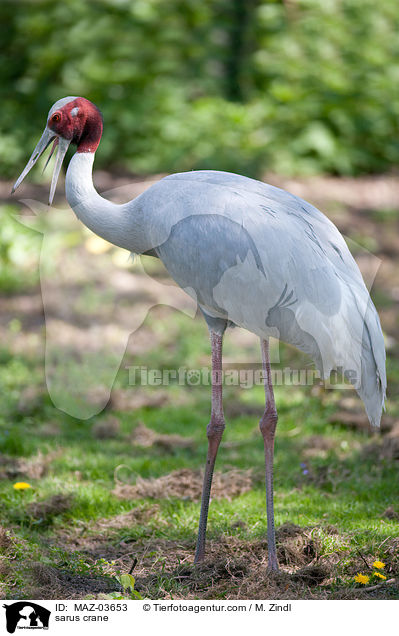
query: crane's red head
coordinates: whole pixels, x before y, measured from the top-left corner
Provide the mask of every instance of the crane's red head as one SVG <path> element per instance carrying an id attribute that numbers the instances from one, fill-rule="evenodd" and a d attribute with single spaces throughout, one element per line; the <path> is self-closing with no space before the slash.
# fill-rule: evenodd
<path id="1" fill-rule="evenodd" d="M 48 146 L 53 140 L 54 142 L 50 157 L 57 146 L 57 153 L 50 191 L 49 203 L 52 203 L 56 185 L 64 157 L 70 143 L 77 145 L 77 153 L 94 153 L 97 149 L 101 139 L 103 127 L 103 121 L 101 113 L 97 107 L 87 99 L 80 97 L 67 97 L 57 101 L 49 111 L 46 127 L 28 163 L 13 187 L 12 192 L 14 192 Z"/>
<path id="2" fill-rule="evenodd" d="M 93 103 L 86 99 L 81 97 L 74 98 L 65 98 L 56 102 L 50 110 L 47 123 L 47 127 L 56 135 L 65 139 L 78 146 L 77 152 L 96 152 L 101 139 L 103 128 L 103 119 L 100 111 Z"/>

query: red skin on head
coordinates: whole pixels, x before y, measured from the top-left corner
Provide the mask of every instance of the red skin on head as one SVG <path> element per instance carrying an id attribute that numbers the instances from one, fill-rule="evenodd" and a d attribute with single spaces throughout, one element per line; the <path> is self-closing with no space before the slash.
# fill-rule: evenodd
<path id="1" fill-rule="evenodd" d="M 48 120 L 47 125 L 50 129 L 62 137 L 77 145 L 77 152 L 84 153 L 90 152 L 94 153 L 97 149 L 101 139 L 103 128 L 103 121 L 101 113 L 95 105 L 85 98 L 79 97 L 53 113 Z"/>

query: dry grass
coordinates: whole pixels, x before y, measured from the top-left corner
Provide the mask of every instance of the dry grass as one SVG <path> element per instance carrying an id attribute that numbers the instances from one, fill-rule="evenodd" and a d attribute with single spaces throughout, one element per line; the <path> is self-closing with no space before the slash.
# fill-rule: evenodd
<path id="1" fill-rule="evenodd" d="M 28 479 L 39 479 L 43 477 L 47 474 L 52 461 L 60 455 L 62 451 L 58 450 L 44 454 L 39 450 L 36 454 L 28 458 L 21 457 L 17 458 L 13 458 L 9 456 L 4 456 L 0 455 L 0 479 L 13 479 L 19 476 L 23 476 Z"/>
<path id="2" fill-rule="evenodd" d="M 159 434 L 147 427 L 143 423 L 139 423 L 132 433 L 131 436 L 131 441 L 136 445 L 144 447 L 158 446 L 160 448 L 167 451 L 172 451 L 177 448 L 193 448 L 196 442 L 191 438 L 187 438 L 177 434 L 167 435 L 169 434 Z"/>
<path id="3" fill-rule="evenodd" d="M 117 583 L 103 577 L 95 577 L 88 575 L 83 575 L 61 570 L 44 564 L 39 562 L 32 562 L 29 568 L 29 584 L 31 598 L 59 598 L 68 599 L 83 598 L 89 595 L 91 596 L 106 593 L 116 589 L 118 587 Z"/>
<path id="4" fill-rule="evenodd" d="M 7 588 L 10 584 L 12 585 L 14 577 L 14 570 L 19 566 L 18 551 L 16 541 L 12 534 L 2 526 L 0 526 L 0 598 L 2 599 L 6 598 Z"/>
<path id="5" fill-rule="evenodd" d="M 152 407 L 162 407 L 170 401 L 170 393 L 161 390 L 151 393 L 150 395 L 144 391 L 140 390 L 140 388 L 134 387 L 134 389 L 130 388 L 129 390 L 123 389 L 113 389 L 111 396 L 111 407 L 118 411 L 134 411 L 141 408 L 149 406 Z"/>
<path id="6" fill-rule="evenodd" d="M 150 498 L 157 499 L 176 497 L 186 500 L 198 501 L 201 497 L 203 480 L 203 472 L 199 470 L 180 469 L 158 478 L 143 479 L 138 477 L 135 485 L 123 484 L 118 484 L 112 493 L 118 497 L 124 499 Z M 242 470 L 234 469 L 223 473 L 215 472 L 212 487 L 212 498 L 225 498 L 229 500 L 250 490 L 252 486 L 251 470 Z"/>
<path id="7" fill-rule="evenodd" d="M 5 554 L 9 553 L 9 552 L 12 548 L 14 544 L 13 538 L 12 537 L 9 531 L 8 531 L 4 528 L 0 526 L 0 551 Z"/>
<path id="8" fill-rule="evenodd" d="M 70 509 L 73 502 L 73 497 L 70 495 L 56 494 L 45 500 L 29 504 L 27 510 L 29 515 L 35 519 L 40 520 L 44 523 L 51 523 L 51 522 L 55 516 L 60 515 Z"/>
<path id="9" fill-rule="evenodd" d="M 281 568 L 277 574 L 267 570 L 267 544 L 265 540 L 245 541 L 236 537 L 224 536 L 208 542 L 206 560 L 197 566 L 193 565 L 193 546 L 186 543 L 174 544 L 169 541 L 144 541 L 118 559 L 128 570 L 133 558 L 138 560 L 134 570 L 137 590 L 145 597 L 195 599 L 227 598 L 232 599 L 271 599 L 386 598 L 386 592 L 383 583 L 370 592 L 344 586 L 331 590 L 331 584 L 336 578 L 341 555 L 336 553 L 324 558 L 318 554 L 317 528 L 302 529 L 288 524 L 279 529 L 276 537 Z M 397 592 L 399 587 L 396 581 L 394 585 Z"/>
<path id="10" fill-rule="evenodd" d="M 118 419 L 114 417 L 109 417 L 104 421 L 99 421 L 93 425 L 92 430 L 93 436 L 97 439 L 111 439 L 117 437 L 120 432 L 120 423 Z"/>
<path id="11" fill-rule="evenodd" d="M 118 529 L 127 528 L 137 524 L 143 524 L 147 522 L 158 513 L 160 509 L 158 505 L 155 504 L 151 506 L 141 505 L 125 513 L 120 514 L 110 518 L 98 519 L 90 528 L 95 532 L 113 529 L 118 530 Z"/>
<path id="12" fill-rule="evenodd" d="M 399 519 L 399 514 L 394 510 L 393 506 L 390 506 L 383 512 L 382 517 L 389 519 L 395 519 L 393 520 Z"/>
<path id="13" fill-rule="evenodd" d="M 133 566 L 137 589 L 143 597 L 169 599 L 211 599 L 218 598 L 241 599 L 314 599 L 387 598 L 387 589 L 396 596 L 399 591 L 398 581 L 389 584 L 381 583 L 371 590 L 348 585 L 358 571 L 364 571 L 366 565 L 361 555 L 352 555 L 350 568 L 343 574 L 342 563 L 348 556 L 348 537 L 340 535 L 335 527 L 315 527 L 301 528 L 292 524 L 285 524 L 277 530 L 277 546 L 280 569 L 279 573 L 270 573 L 267 568 L 267 543 L 265 539 L 247 540 L 235 536 L 223 535 L 208 541 L 205 561 L 197 566 L 193 565 L 194 545 L 190 540 L 172 541 L 152 536 L 148 538 L 119 540 L 116 531 L 132 523 L 144 522 L 158 513 L 158 506 L 148 508 L 143 506 L 110 520 L 101 520 L 90 526 L 90 533 L 85 537 L 76 535 L 62 538 L 62 544 L 69 540 L 71 549 L 77 549 L 94 560 L 101 557 L 113 562 L 120 572 L 128 572 Z M 390 557 L 387 561 L 385 573 L 390 577 L 398 568 L 398 539 L 390 539 L 387 546 Z M 64 589 L 62 598 L 70 598 L 69 594 L 85 593 L 90 584 L 94 590 L 99 581 L 95 579 L 90 583 L 84 577 L 81 590 L 76 590 L 77 579 Z M 336 550 L 327 555 L 323 554 L 321 537 L 328 533 L 336 542 Z M 338 577 L 346 577 L 347 582 L 338 584 Z M 368 557 L 370 568 L 374 557 Z M 91 532 L 98 533 L 96 537 Z"/>

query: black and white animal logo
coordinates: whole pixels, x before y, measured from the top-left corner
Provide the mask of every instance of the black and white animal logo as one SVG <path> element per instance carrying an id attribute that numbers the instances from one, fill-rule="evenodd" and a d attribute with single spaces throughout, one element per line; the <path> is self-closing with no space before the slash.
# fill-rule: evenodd
<path id="1" fill-rule="evenodd" d="M 8 605 L 4 604 L 3 606 L 6 611 L 6 626 L 8 633 L 13 634 L 16 629 L 48 629 L 49 621 L 51 612 L 45 608 L 35 603 L 22 601 L 19 601 Z"/>

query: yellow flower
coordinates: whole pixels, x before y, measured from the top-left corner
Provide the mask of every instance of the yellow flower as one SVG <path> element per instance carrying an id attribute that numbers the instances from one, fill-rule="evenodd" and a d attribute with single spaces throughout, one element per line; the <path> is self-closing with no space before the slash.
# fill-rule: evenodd
<path id="1" fill-rule="evenodd" d="M 367 584 L 369 581 L 369 577 L 365 575 L 358 573 L 355 577 L 355 581 L 362 584 Z"/>
<path id="2" fill-rule="evenodd" d="M 378 569 L 383 569 L 385 567 L 385 563 L 384 563 L 380 561 L 375 561 L 372 566 Z"/>
<path id="3" fill-rule="evenodd" d="M 13 487 L 16 490 L 23 490 L 31 488 L 31 485 L 25 482 L 18 482 L 14 484 Z"/>
<path id="4" fill-rule="evenodd" d="M 374 576 L 379 577 L 381 579 L 386 580 L 387 577 L 379 572 L 374 572 Z"/>

